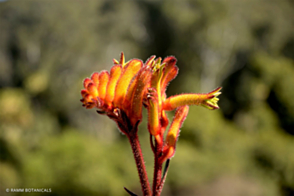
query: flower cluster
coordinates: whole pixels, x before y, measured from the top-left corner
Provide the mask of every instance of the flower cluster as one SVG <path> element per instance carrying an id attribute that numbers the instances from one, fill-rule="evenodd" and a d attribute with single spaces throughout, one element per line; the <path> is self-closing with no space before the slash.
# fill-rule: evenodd
<path id="1" fill-rule="evenodd" d="M 155 59 L 155 56 L 151 56 L 145 63 L 138 59 L 133 59 L 125 63 L 124 53 L 122 53 L 119 61 L 113 60 L 114 64 L 109 73 L 108 71 L 94 72 L 90 78 L 86 78 L 83 83 L 85 88 L 81 92 L 82 97 L 81 101 L 86 109 L 96 108 L 99 114 L 105 114 L 115 121 L 122 132 L 127 135 L 131 143 L 134 138 L 130 139 L 132 135 L 136 134 L 138 126 L 142 119 L 142 106 L 146 107 L 148 112 L 148 128 L 151 138 L 155 138 L 154 143 L 151 139 L 151 146 L 155 156 L 155 165 L 158 165 L 158 170 L 161 170 L 162 163 L 173 156 L 175 152 L 176 142 L 179 134 L 179 130 L 188 113 L 189 108 L 188 105 L 198 105 L 212 110 L 219 108 L 217 104 L 218 100 L 217 96 L 221 94 L 220 87 L 208 93 L 202 94 L 196 94 L 196 93 L 175 95 L 167 98 L 166 93 L 166 89 L 168 85 L 178 74 L 178 68 L 176 65 L 177 59 L 172 56 L 167 57 L 163 60 L 160 58 Z M 169 123 L 166 113 L 166 111 L 176 110 L 175 116 L 164 139 L 164 134 Z M 160 182 L 155 182 L 154 191 L 160 190 Z M 159 173 L 154 176 L 155 181 L 160 181 L 160 176 Z M 134 154 L 138 152 L 133 149 Z M 148 191 L 145 192 L 148 196 Z M 138 146 L 133 148 L 140 148 Z"/>
<path id="2" fill-rule="evenodd" d="M 218 109 L 217 101 L 217 97 L 220 93 L 221 86 L 210 93 L 200 94 L 185 94 L 177 95 L 166 98 L 166 89 L 170 81 L 174 79 L 178 73 L 178 68 L 176 65 L 176 58 L 172 56 L 165 58 L 161 63 L 161 58 L 155 59 L 155 56 L 151 56 L 145 63 L 138 59 L 132 59 L 126 63 L 123 52 L 119 61 L 113 59 L 114 65 L 108 73 L 108 71 L 94 72 L 90 78 L 86 78 L 83 83 L 85 89 L 81 91 L 82 98 L 81 101 L 86 109 L 97 108 L 98 113 L 107 115 L 119 123 L 119 127 L 122 128 L 123 124 L 127 120 L 132 128 L 142 120 L 142 106 L 148 107 L 148 113 L 149 119 L 148 126 L 150 133 L 154 136 L 158 136 L 164 132 L 168 124 L 168 119 L 165 111 L 177 109 L 176 115 L 177 119 L 174 119 L 172 127 L 178 129 L 181 125 L 187 113 L 188 108 L 183 106 L 190 105 L 200 105 L 210 109 Z M 170 129 L 169 133 L 175 132 Z M 120 130 L 124 133 L 126 129 Z M 178 123 L 178 119 L 183 119 Z M 178 124 L 177 126 L 173 124 Z"/>
<path id="3" fill-rule="evenodd" d="M 147 90 L 147 98 L 148 120 L 148 127 L 150 134 L 154 136 L 158 145 L 163 147 L 160 158 L 161 163 L 170 158 L 174 155 L 176 142 L 179 134 L 179 130 L 188 113 L 189 108 L 188 105 L 200 105 L 212 110 L 219 108 L 217 104 L 218 99 L 217 97 L 220 93 L 221 86 L 209 93 L 203 94 L 183 94 L 172 96 L 166 99 L 166 89 L 169 83 L 177 76 L 178 72 L 178 68 L 176 65 L 176 58 L 172 56 L 166 58 L 161 62 L 161 58 L 154 60 L 155 56 L 153 56 L 145 63 L 151 66 L 152 70 L 152 75 L 150 83 L 150 86 Z M 176 112 L 172 123 L 169 129 L 165 141 L 163 137 L 169 122 L 165 111 L 175 110 L 176 108 Z"/>
<path id="4" fill-rule="evenodd" d="M 142 61 L 138 59 L 131 60 L 125 63 L 123 52 L 121 55 L 120 61 L 114 60 L 114 66 L 111 68 L 110 73 L 107 71 L 96 72 L 92 74 L 91 78 L 86 78 L 83 83 L 85 88 L 81 92 L 82 97 L 81 101 L 86 109 L 97 108 L 98 114 L 106 114 L 112 119 L 116 121 L 121 131 L 126 134 L 136 126 L 139 124 L 142 118 L 142 104 L 143 98 L 150 82 L 152 72 L 150 68 L 144 65 Z"/>

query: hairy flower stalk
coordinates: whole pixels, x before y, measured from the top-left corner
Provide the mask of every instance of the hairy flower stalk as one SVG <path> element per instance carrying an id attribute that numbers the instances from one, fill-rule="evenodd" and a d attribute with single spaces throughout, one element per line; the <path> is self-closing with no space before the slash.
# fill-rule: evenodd
<path id="1" fill-rule="evenodd" d="M 139 175 L 143 195 L 160 195 L 163 187 L 167 172 L 170 159 L 174 156 L 180 129 L 188 113 L 189 108 L 188 105 L 199 105 L 211 110 L 219 108 L 217 104 L 218 100 L 217 96 L 220 95 L 220 87 L 208 93 L 202 94 L 181 94 L 167 98 L 166 93 L 166 89 L 168 85 L 178 74 L 178 68 L 176 65 L 176 58 L 172 56 L 167 57 L 162 60 L 161 58 L 155 59 L 155 56 L 151 56 L 145 63 L 138 59 L 133 59 L 125 63 L 124 53 L 122 53 L 119 61 L 113 60 L 114 64 L 109 73 L 108 71 L 94 72 L 90 78 L 86 78 L 83 83 L 84 88 L 81 92 L 83 106 L 88 109 L 96 108 L 98 113 L 106 115 L 116 122 L 121 132 L 127 136 L 131 145 Z M 152 192 L 150 187 L 145 167 L 145 163 L 143 157 L 138 137 L 138 126 L 142 120 L 142 107 L 147 107 L 148 115 L 148 128 L 150 135 L 150 144 L 154 154 L 154 171 Z M 170 127 L 167 131 L 167 127 L 169 123 L 166 113 L 166 111 L 176 110 L 175 115 Z M 162 174 L 162 166 L 164 162 L 167 162 L 165 169 Z M 126 188 L 124 189 L 131 195 L 136 195 Z M 164 137 L 166 130 L 167 132 L 165 139 Z"/>

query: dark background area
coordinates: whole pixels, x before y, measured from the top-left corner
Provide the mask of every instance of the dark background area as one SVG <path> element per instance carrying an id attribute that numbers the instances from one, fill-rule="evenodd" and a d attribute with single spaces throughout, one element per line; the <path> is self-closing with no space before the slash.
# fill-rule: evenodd
<path id="1" fill-rule="evenodd" d="M 172 160 L 164 189 L 163 195 L 231 196 L 294 196 L 294 0 L 242 0 L 238 1 L 230 0 L 132 1 L 109 1 L 105 0 L 93 1 L 57 1 L 41 0 L 5 1 L 1 0 L 0 5 L 0 195 L 22 195 L 26 193 L 6 193 L 5 188 L 51 188 L 52 193 L 34 193 L 34 195 L 58 196 L 73 195 L 127 195 L 123 188 L 125 186 L 137 193 L 141 192 L 133 156 L 126 137 L 119 133 L 114 122 L 104 116 L 99 115 L 93 110 L 86 110 L 79 101 L 83 78 L 89 77 L 95 71 L 110 70 L 113 58 L 118 59 L 121 51 L 125 53 L 126 59 L 139 58 L 144 61 L 151 55 L 163 57 L 173 54 L 178 59 L 179 75 L 169 86 L 167 93 L 171 95 L 186 92 L 207 92 L 219 86 L 224 86 L 219 101 L 220 110 L 212 111 L 196 106 L 191 106 L 189 114 L 182 128 L 175 156 Z M 141 124 L 139 134 L 150 179 L 152 175 L 153 159 L 149 143 L 146 119 L 146 111 L 143 110 L 145 121 Z"/>

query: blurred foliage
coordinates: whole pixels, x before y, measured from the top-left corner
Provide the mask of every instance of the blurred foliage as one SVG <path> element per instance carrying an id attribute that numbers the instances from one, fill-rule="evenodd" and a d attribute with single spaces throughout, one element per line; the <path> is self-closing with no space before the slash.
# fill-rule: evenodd
<path id="1" fill-rule="evenodd" d="M 126 137 L 119 133 L 114 123 L 106 117 L 84 109 L 79 101 L 83 78 L 90 76 L 92 72 L 111 68 L 113 58 L 118 58 L 121 51 L 125 52 L 127 58 L 137 58 L 146 59 L 153 54 L 163 57 L 173 55 L 177 57 L 180 70 L 178 77 L 169 85 L 168 95 L 184 92 L 206 92 L 218 86 L 223 86 L 223 93 L 220 97 L 220 111 L 211 111 L 195 106 L 190 108 L 190 112 L 182 129 L 175 156 L 172 160 L 163 195 L 198 195 L 237 196 L 246 195 L 287 196 L 294 195 L 294 103 L 292 99 L 294 94 L 294 2 L 290 0 L 254 1 L 235 1 L 231 0 L 209 1 L 197 0 L 165 1 L 40 1 L 36 0 L 16 1 L 0 1 L 0 195 L 21 195 L 17 193 L 5 193 L 5 188 L 52 188 L 52 193 L 40 193 L 36 195 L 127 195 L 123 189 L 124 185 L 135 192 L 140 193 L 139 181 L 131 151 Z M 151 179 L 153 162 L 145 121 L 140 127 L 140 136 L 148 171 Z"/>

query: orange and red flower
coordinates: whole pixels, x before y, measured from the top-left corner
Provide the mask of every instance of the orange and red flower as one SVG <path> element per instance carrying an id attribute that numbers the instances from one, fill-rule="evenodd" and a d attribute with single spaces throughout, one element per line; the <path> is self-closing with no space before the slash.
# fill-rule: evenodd
<path id="1" fill-rule="evenodd" d="M 84 80 L 84 88 L 81 92 L 82 97 L 81 101 L 86 109 L 96 108 L 98 113 L 107 115 L 118 123 L 119 128 L 125 134 L 140 123 L 142 119 L 142 106 L 147 107 L 148 113 L 148 127 L 150 134 L 154 136 L 157 142 L 164 145 L 165 158 L 169 158 L 174 154 L 175 144 L 178 136 L 179 130 L 188 112 L 188 105 L 199 105 L 212 110 L 219 108 L 217 104 L 218 100 L 217 96 L 220 94 L 221 87 L 218 88 L 208 93 L 202 94 L 196 94 L 196 93 L 175 95 L 168 98 L 166 96 L 166 89 L 170 81 L 174 79 L 178 73 L 177 61 L 175 57 L 171 56 L 167 57 L 161 62 L 161 58 L 155 59 L 155 56 L 151 56 L 145 63 L 138 59 L 133 59 L 125 63 L 124 53 L 122 53 L 119 61 L 113 59 L 114 65 L 108 73 L 108 71 L 94 72 L 91 77 Z M 163 135 L 169 123 L 166 113 L 166 111 L 177 109 L 175 116 L 166 138 L 164 141 Z"/>
<path id="2" fill-rule="evenodd" d="M 144 195 L 151 195 L 151 191 L 138 138 L 137 134 L 138 126 L 142 119 L 142 106 L 146 107 L 148 112 L 148 128 L 150 135 L 150 141 L 155 159 L 153 189 L 153 195 L 159 195 L 162 189 L 167 169 L 163 172 L 164 179 L 161 174 L 163 162 L 175 155 L 176 143 L 179 135 L 180 129 L 189 111 L 189 105 L 199 105 L 212 110 L 219 108 L 217 104 L 218 100 L 217 96 L 221 94 L 220 87 L 208 93 L 200 94 L 193 93 L 176 95 L 167 98 L 166 93 L 166 89 L 168 85 L 178 74 L 178 68 L 176 65 L 177 59 L 172 56 L 167 57 L 163 60 L 160 58 L 155 59 L 155 56 L 151 56 L 145 63 L 138 59 L 133 59 L 125 63 L 125 58 L 123 53 L 121 53 L 120 61 L 113 60 L 114 64 L 109 73 L 108 71 L 94 72 L 90 78 L 86 78 L 83 83 L 84 88 L 81 92 L 82 97 L 81 101 L 86 109 L 96 108 L 99 114 L 105 114 L 116 122 L 120 130 L 127 135 L 131 145 L 138 170 L 142 189 Z M 166 135 L 164 139 L 164 134 L 169 123 L 166 112 L 176 109 L 175 115 Z M 131 193 L 126 187 L 127 193 Z M 166 166 L 168 169 L 168 160 Z"/>

